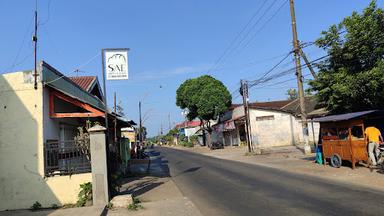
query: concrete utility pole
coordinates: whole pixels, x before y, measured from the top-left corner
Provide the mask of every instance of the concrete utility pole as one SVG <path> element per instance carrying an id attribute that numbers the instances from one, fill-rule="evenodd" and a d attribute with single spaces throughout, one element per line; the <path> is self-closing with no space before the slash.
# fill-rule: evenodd
<path id="1" fill-rule="evenodd" d="M 300 56 L 300 48 L 298 39 L 297 35 L 296 22 L 294 6 L 294 0 L 290 0 L 290 9 L 292 25 L 293 42 L 294 50 L 294 54 L 296 66 L 296 73 L 298 85 L 298 89 L 300 105 L 301 113 L 302 126 L 304 142 L 304 153 L 307 154 L 311 152 L 311 150 L 308 143 L 308 126 L 306 116 L 306 112 L 305 101 L 303 85 L 303 78 L 301 69 Z"/>
<path id="2" fill-rule="evenodd" d="M 249 116 L 248 100 L 249 102 L 248 93 L 248 82 L 245 80 L 241 80 L 241 87 L 240 92 L 243 98 L 243 103 L 245 119 L 245 126 L 246 136 L 246 140 L 248 147 L 248 152 L 253 152 L 252 141 L 251 134 L 251 130 Z"/>
<path id="3" fill-rule="evenodd" d="M 305 62 L 312 75 L 314 79 L 317 79 L 317 76 L 311 64 L 303 51 L 301 47 L 300 48 L 300 53 L 303 58 L 303 59 Z"/>

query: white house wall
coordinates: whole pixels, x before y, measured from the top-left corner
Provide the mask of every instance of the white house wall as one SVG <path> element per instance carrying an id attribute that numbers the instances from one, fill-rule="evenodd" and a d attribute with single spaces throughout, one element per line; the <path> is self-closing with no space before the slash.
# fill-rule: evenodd
<path id="1" fill-rule="evenodd" d="M 257 109 L 250 109 L 250 113 L 251 131 L 252 142 L 262 148 L 269 147 L 280 146 L 299 145 L 303 145 L 303 136 L 301 123 L 300 119 L 296 118 L 292 114 L 276 111 L 265 110 Z M 317 141 L 319 130 L 319 124 L 314 122 L 315 139 L 316 143 Z M 308 138 L 310 143 L 313 143 L 313 136 L 311 124 L 309 124 L 309 136 Z M 256 120 L 257 117 L 265 117 L 265 120 Z M 269 118 L 269 119 L 265 116 L 273 116 L 273 119 Z"/>
<path id="2" fill-rule="evenodd" d="M 250 114 L 251 130 L 252 140 L 255 145 L 259 145 L 259 147 L 285 146 L 293 145 L 292 138 L 292 133 L 290 123 L 290 119 L 291 115 L 286 113 L 271 111 L 260 110 L 250 109 Z M 256 117 L 264 117 L 267 116 L 273 116 L 273 120 L 268 119 L 256 121 Z"/>
<path id="3" fill-rule="evenodd" d="M 30 208 L 34 202 L 38 201 L 44 207 L 49 207 L 53 204 L 61 205 L 67 203 L 76 203 L 80 183 L 91 181 L 91 173 L 68 176 L 58 176 L 45 178 L 44 171 L 44 143 L 46 139 L 58 139 L 57 123 L 55 120 L 49 119 L 48 98 L 40 81 L 36 89 L 34 89 L 32 71 L 25 71 L 0 75 L 0 211 L 9 209 L 22 209 Z"/>
<path id="4" fill-rule="evenodd" d="M 185 128 L 185 136 L 188 137 L 189 137 L 195 134 L 199 129 L 199 127 L 195 127 L 191 128 Z"/>

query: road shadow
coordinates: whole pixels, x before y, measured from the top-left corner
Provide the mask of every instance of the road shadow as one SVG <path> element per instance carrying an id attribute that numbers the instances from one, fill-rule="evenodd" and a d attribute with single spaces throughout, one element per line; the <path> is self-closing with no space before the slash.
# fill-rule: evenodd
<path id="1" fill-rule="evenodd" d="M 202 167 L 193 167 L 191 168 L 190 168 L 186 170 L 184 170 L 181 174 L 185 173 L 194 172 L 200 169 Z"/>
<path id="2" fill-rule="evenodd" d="M 150 166 L 148 170 L 146 164 L 138 164 L 131 168 L 127 175 L 119 181 L 119 185 L 121 185 L 118 195 L 131 194 L 135 197 L 135 196 L 139 196 L 165 183 L 164 179 L 170 176 L 170 172 L 168 164 L 168 161 L 164 159 L 164 157 L 160 155 L 160 152 L 153 150 L 147 153 L 150 157 Z"/>

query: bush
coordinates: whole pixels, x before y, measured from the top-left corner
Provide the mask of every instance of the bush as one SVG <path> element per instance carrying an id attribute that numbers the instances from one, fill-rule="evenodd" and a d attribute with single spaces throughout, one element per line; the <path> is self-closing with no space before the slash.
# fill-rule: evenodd
<path id="1" fill-rule="evenodd" d="M 196 144 L 198 144 L 198 136 L 197 135 L 193 135 L 189 137 L 190 141 L 195 145 Z"/>
<path id="2" fill-rule="evenodd" d="M 80 185 L 80 191 L 78 195 L 78 199 L 77 204 L 78 207 L 82 207 L 86 205 L 87 201 L 92 201 L 92 186 L 91 182 L 89 182 Z"/>
<path id="3" fill-rule="evenodd" d="M 192 142 L 188 141 L 181 141 L 178 143 L 182 146 L 187 147 L 193 147 L 194 145 Z"/>
<path id="4" fill-rule="evenodd" d="M 35 211 L 41 209 L 42 207 L 42 205 L 37 201 L 30 207 L 31 209 L 31 210 Z"/>

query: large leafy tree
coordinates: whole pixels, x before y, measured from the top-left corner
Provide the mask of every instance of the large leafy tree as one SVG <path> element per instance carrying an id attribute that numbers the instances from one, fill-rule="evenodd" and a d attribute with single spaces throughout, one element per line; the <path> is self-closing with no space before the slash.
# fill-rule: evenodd
<path id="1" fill-rule="evenodd" d="M 384 109 L 384 103 L 384 17 L 383 10 L 377 7 L 376 2 L 373 0 L 365 10 L 361 14 L 354 12 L 337 25 L 332 25 L 327 31 L 323 31 L 321 37 L 315 42 L 319 47 L 324 49 L 328 53 L 329 58 L 317 65 L 319 68 L 318 79 L 310 82 L 312 89 L 316 91 L 319 101 L 323 103 L 330 112 L 335 113 L 373 109 Z"/>
<path id="2" fill-rule="evenodd" d="M 222 82 L 208 75 L 204 75 L 197 78 L 187 80 L 178 87 L 176 94 L 176 105 L 182 109 L 186 109 L 188 111 L 187 118 L 190 120 L 197 118 L 201 120 L 201 126 L 209 133 L 208 145 L 210 145 L 210 136 L 212 132 L 211 123 L 210 121 L 218 118 L 218 116 L 225 113 L 228 109 L 231 104 L 232 99 L 231 95 L 227 89 Z"/>

